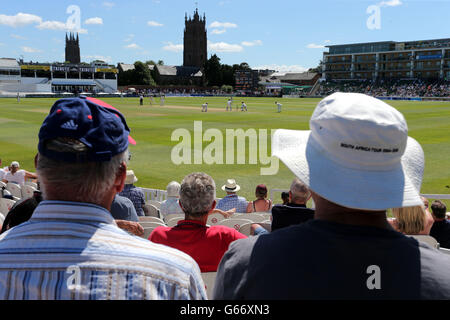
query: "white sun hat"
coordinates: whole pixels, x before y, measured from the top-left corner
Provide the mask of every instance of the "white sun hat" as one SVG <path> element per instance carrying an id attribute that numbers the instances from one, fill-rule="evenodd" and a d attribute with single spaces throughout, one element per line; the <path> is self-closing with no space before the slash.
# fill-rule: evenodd
<path id="1" fill-rule="evenodd" d="M 126 184 L 132 184 L 138 181 L 137 177 L 135 175 L 133 170 L 127 170 L 126 175 L 125 185 Z"/>
<path id="2" fill-rule="evenodd" d="M 226 191 L 227 192 L 238 192 L 240 190 L 240 186 L 236 183 L 235 179 L 228 179 L 225 185 L 223 187 L 222 185 L 222 190 Z"/>
<path id="3" fill-rule="evenodd" d="M 286 130 L 282 129 L 276 131 L 272 139 L 272 153 L 283 161 L 288 168 L 313 191 L 328 200 L 344 207 L 367 210 L 384 210 L 390 208 L 413 206 L 422 204 L 419 194 L 424 168 L 424 154 L 420 144 L 408 135 L 408 127 L 402 114 L 394 108 L 382 101 L 366 95 L 357 93 L 335 93 L 320 101 L 311 118 L 309 131 Z"/>

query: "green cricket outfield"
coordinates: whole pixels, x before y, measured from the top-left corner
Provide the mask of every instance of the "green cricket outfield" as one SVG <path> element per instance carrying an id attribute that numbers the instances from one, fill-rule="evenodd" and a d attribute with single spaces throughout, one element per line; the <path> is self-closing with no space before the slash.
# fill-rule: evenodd
<path id="1" fill-rule="evenodd" d="M 263 183 L 270 189 L 289 189 L 293 176 L 280 160 L 278 173 L 269 175 L 261 175 L 262 168 L 268 168 L 276 163 L 267 163 L 270 152 L 270 129 L 285 129 L 308 130 L 310 118 L 319 99 L 306 99 L 248 98 L 234 97 L 232 112 L 226 112 L 227 97 L 166 97 L 164 106 L 159 106 L 159 99 L 155 99 L 154 104 L 150 106 L 150 100 L 145 97 L 144 106 L 139 106 L 139 98 L 104 98 L 103 100 L 119 109 L 125 115 L 133 137 L 137 141 L 137 145 L 129 147 L 132 155 L 128 168 L 133 169 L 139 180 L 135 185 L 148 188 L 164 189 L 170 181 L 175 180 L 180 182 L 187 174 L 200 171 L 206 172 L 214 178 L 217 186 L 217 196 L 222 198 L 225 194 L 221 189 L 228 178 L 234 178 L 241 187 L 240 194 L 249 200 L 254 198 L 254 192 L 256 185 Z M 450 102 L 389 101 L 389 103 L 403 113 L 408 123 L 409 135 L 419 141 L 425 152 L 426 167 L 421 192 L 431 194 L 450 194 Z M 37 151 L 38 133 L 41 124 L 56 99 L 38 98 L 22 98 L 20 102 L 11 98 L 2 98 L 0 102 L 0 155 L 4 166 L 15 160 L 19 161 L 23 169 L 34 171 L 33 158 Z M 258 143 L 250 147 L 250 139 L 246 140 L 245 154 L 239 154 L 236 139 L 234 152 L 227 152 L 227 130 L 237 132 L 238 129 L 254 131 L 258 137 Z M 187 132 L 191 133 L 191 144 L 194 150 L 190 155 L 179 151 L 176 147 L 182 140 L 181 135 Z M 202 136 L 194 136 L 194 125 L 201 129 L 205 139 L 209 133 L 216 133 L 215 138 L 208 141 L 202 141 Z M 211 151 L 211 142 L 222 144 L 224 149 L 223 154 Z M 247 104 L 248 112 L 240 112 L 240 105 L 243 100 Z M 276 100 L 283 104 L 282 113 L 277 113 Z M 208 113 L 203 113 L 201 105 L 208 101 Z M 217 140 L 217 134 L 221 131 L 223 138 Z M 275 200 L 279 200 L 279 194 L 275 194 Z M 213 158 L 208 160 L 205 154 Z M 176 164 L 183 159 L 184 163 Z"/>

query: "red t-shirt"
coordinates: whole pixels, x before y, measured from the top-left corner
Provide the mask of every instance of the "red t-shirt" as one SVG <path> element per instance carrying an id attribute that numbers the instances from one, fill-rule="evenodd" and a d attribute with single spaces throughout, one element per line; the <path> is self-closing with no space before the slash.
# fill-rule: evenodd
<path id="1" fill-rule="evenodd" d="M 216 272 L 219 264 L 224 254 L 228 249 L 230 243 L 238 239 L 248 238 L 248 237 L 232 228 L 224 226 L 212 226 L 208 227 L 198 221 L 192 220 L 183 220 L 178 222 L 178 225 L 174 227 L 166 227 L 162 226 L 154 229 L 148 240 L 175 248 L 184 252 L 192 257 L 196 261 L 200 268 L 201 272 Z"/>

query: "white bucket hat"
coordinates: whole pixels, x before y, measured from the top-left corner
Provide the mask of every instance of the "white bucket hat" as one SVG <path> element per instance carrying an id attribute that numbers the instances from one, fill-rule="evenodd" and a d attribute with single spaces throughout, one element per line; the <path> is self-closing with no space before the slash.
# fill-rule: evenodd
<path id="1" fill-rule="evenodd" d="M 351 93 L 335 93 L 322 100 L 315 109 L 310 121 L 310 131 L 276 130 L 272 140 L 272 154 L 281 159 L 288 168 L 313 191 L 328 200 L 344 207 L 367 210 L 384 210 L 390 208 L 413 206 L 422 204 L 419 194 L 424 168 L 424 153 L 418 142 L 408 136 L 407 124 L 402 114 L 394 108 L 382 101 L 363 94 Z"/>
<path id="2" fill-rule="evenodd" d="M 236 183 L 235 179 L 228 179 L 225 185 L 223 187 L 222 185 L 222 190 L 228 192 L 238 192 L 240 190 L 240 186 Z"/>
<path id="3" fill-rule="evenodd" d="M 132 184 L 138 181 L 137 177 L 135 175 L 133 170 L 127 170 L 125 184 Z"/>

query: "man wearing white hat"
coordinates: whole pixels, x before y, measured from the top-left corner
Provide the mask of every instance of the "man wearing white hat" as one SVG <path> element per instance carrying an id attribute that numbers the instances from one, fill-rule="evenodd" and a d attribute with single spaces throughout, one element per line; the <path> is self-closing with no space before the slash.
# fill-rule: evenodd
<path id="1" fill-rule="evenodd" d="M 227 211 L 235 209 L 235 213 L 246 213 L 248 203 L 245 198 L 237 195 L 236 193 L 240 190 L 240 186 L 236 183 L 235 179 L 228 179 L 226 185 L 222 186 L 222 190 L 226 192 L 227 196 L 219 200 L 216 209 L 219 209 L 223 211 Z"/>
<path id="2" fill-rule="evenodd" d="M 446 271 L 450 263 L 450 257 L 427 245 L 393 230 L 386 219 L 386 210 L 390 208 L 423 205 L 419 193 L 424 167 L 424 153 L 418 142 L 408 136 L 408 127 L 402 114 L 382 101 L 362 94 L 348 93 L 336 93 L 320 101 L 310 120 L 310 131 L 278 130 L 274 133 L 272 150 L 296 176 L 310 188 L 315 204 L 315 219 L 297 226 L 282 229 L 269 234 L 234 242 L 224 256 L 219 267 L 213 295 L 215 299 L 444 299 L 450 299 L 450 273 Z"/>
<path id="3" fill-rule="evenodd" d="M 137 177 L 135 175 L 133 170 L 127 170 L 126 178 L 124 187 L 123 191 L 119 193 L 120 196 L 125 197 L 131 200 L 136 210 L 137 216 L 145 216 L 145 196 L 142 190 L 133 184 L 138 181 Z"/>

